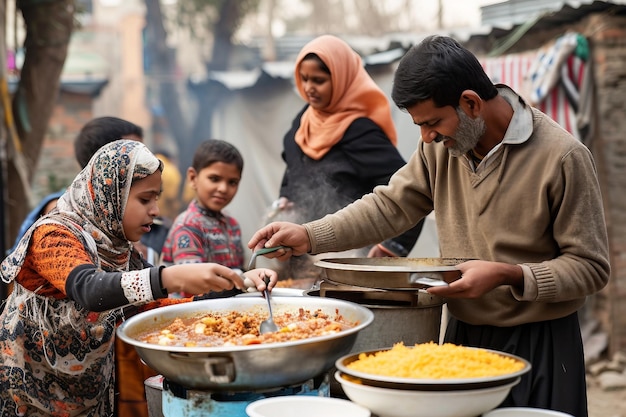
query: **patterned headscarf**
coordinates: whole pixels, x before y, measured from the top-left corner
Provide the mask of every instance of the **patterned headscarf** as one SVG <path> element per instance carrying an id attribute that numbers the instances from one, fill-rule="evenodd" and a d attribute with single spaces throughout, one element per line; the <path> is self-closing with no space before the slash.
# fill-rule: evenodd
<path id="1" fill-rule="evenodd" d="M 56 208 L 36 222 L 23 237 L 14 251 L 2 263 L 1 271 L 3 280 L 9 282 L 14 279 L 22 266 L 33 230 L 39 225 L 45 223 L 59 223 L 71 229 L 85 245 L 96 265 L 107 271 L 124 271 L 141 267 L 141 261 L 131 242 L 125 237 L 122 222 L 132 183 L 148 176 L 163 168 L 160 162 L 142 142 L 122 139 L 109 143 L 96 152 L 88 164 L 76 177 L 65 193 L 58 200 Z"/>
<path id="2" fill-rule="evenodd" d="M 384 93 L 376 84 L 365 70 L 360 57 L 346 42 L 332 35 L 323 35 L 313 40 L 303 47 L 296 60 L 295 73 L 295 80 L 298 91 L 304 100 L 309 101 L 303 88 L 300 75 L 300 66 L 305 56 L 314 52 L 326 65 L 331 72 L 332 96 L 328 107 L 320 111 L 309 106 L 302 115 L 299 129 L 297 130 L 295 140 L 306 155 L 316 160 L 320 159 L 342 138 L 350 124 L 357 118 L 366 117 L 375 122 L 385 133 L 393 144 L 397 143 L 396 131 L 391 114 L 390 104 Z"/>

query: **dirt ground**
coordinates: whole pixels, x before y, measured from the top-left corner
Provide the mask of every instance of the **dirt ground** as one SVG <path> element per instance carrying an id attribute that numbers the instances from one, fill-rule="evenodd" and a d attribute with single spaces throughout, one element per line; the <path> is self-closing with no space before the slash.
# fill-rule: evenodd
<path id="1" fill-rule="evenodd" d="M 592 378 L 588 378 L 588 403 L 589 417 L 626 417 L 626 389 L 615 390 L 611 391 L 604 391 L 598 384 L 596 380 Z"/>

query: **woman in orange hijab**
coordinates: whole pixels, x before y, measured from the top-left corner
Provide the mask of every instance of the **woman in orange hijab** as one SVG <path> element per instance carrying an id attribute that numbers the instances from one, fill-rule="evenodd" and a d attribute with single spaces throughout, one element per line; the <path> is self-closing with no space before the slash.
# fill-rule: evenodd
<path id="1" fill-rule="evenodd" d="M 296 60 L 295 79 L 297 90 L 306 103 L 293 121 L 291 128 L 284 137 L 284 147 L 282 156 L 287 166 L 282 181 L 279 200 L 275 203 L 281 217 L 294 221 L 304 222 L 320 218 L 339 209 L 373 190 L 375 186 L 387 183 L 393 173 L 406 163 L 395 146 L 397 139 L 389 102 L 386 96 L 365 70 L 360 56 L 344 41 L 332 35 L 323 35 L 313 40 L 303 47 Z M 400 236 L 370 248 L 364 248 L 363 255 L 376 256 L 406 256 L 412 248 L 422 228 L 422 223 Z"/>

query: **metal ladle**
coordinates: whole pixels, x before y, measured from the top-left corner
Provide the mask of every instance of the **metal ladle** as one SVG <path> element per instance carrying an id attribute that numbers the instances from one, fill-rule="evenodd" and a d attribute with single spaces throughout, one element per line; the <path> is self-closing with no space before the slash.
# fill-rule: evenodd
<path id="1" fill-rule="evenodd" d="M 270 333 L 273 332 L 277 332 L 279 329 L 273 320 L 272 306 L 271 305 L 270 294 L 267 287 L 270 281 L 270 277 L 265 274 L 264 280 L 266 287 L 263 292 L 268 304 L 269 314 L 269 318 L 260 323 L 260 334 Z"/>

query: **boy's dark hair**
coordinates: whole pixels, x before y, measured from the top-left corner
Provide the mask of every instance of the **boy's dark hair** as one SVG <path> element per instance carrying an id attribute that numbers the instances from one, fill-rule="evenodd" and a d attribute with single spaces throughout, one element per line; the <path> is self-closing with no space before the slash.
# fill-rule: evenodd
<path id="1" fill-rule="evenodd" d="M 93 119 L 83 126 L 74 142 L 74 149 L 76 158 L 82 169 L 86 166 L 93 155 L 103 146 L 111 142 L 133 135 L 143 139 L 143 129 L 139 126 L 131 122 L 115 117 L 106 116 Z"/>
<path id="2" fill-rule="evenodd" d="M 497 96 L 497 89 L 487 75 L 476 57 L 452 38 L 434 35 L 426 38 L 421 42 L 410 49 L 400 61 L 395 73 L 391 96 L 397 107 L 401 109 L 406 109 L 431 98 L 437 107 L 451 106 L 458 107 L 461 94 L 464 90 L 473 90 L 484 100 L 489 100 Z"/>
<path id="3" fill-rule="evenodd" d="M 198 172 L 216 162 L 221 162 L 235 165 L 241 174 L 243 167 L 243 158 L 237 148 L 228 142 L 217 139 L 210 139 L 202 142 L 196 149 L 193 160 L 192 167 Z"/>

